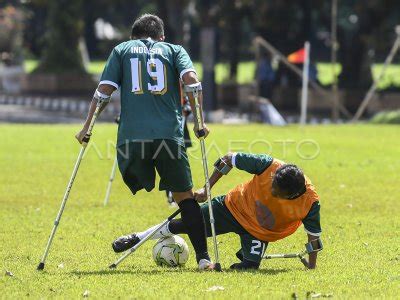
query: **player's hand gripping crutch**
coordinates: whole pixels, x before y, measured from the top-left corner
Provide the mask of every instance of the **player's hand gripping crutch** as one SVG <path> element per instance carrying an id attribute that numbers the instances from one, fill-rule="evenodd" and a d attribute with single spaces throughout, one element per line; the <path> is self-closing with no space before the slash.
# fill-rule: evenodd
<path id="1" fill-rule="evenodd" d="M 42 259 L 37 268 L 39 270 L 43 270 L 45 266 L 45 263 L 54 237 L 62 215 L 76 176 L 81 162 L 87 146 L 89 142 L 94 125 L 99 114 L 104 101 L 99 100 L 96 105 L 96 109 L 95 110 L 88 129 L 82 140 L 82 145 L 71 176 L 62 200 L 61 206 L 54 222 L 54 225 L 48 240 Z"/>
<path id="2" fill-rule="evenodd" d="M 114 269 L 124 260 L 131 254 L 137 250 L 140 246 L 153 237 L 155 233 L 159 231 L 162 227 L 176 217 L 181 211 L 181 209 L 179 209 L 176 211 L 160 224 L 155 229 L 142 239 L 134 246 L 128 250 L 118 259 L 112 264 L 108 268 Z"/>
<path id="3" fill-rule="evenodd" d="M 204 125 L 204 121 L 202 112 L 199 101 L 199 92 L 201 89 L 201 84 L 196 84 L 190 89 L 193 93 L 195 107 L 196 113 L 195 118 L 195 122 L 197 122 L 197 128 L 198 130 L 197 135 L 199 139 L 201 148 L 202 158 L 202 163 L 204 172 L 205 182 L 210 219 L 211 230 L 213 242 L 215 259 L 215 271 L 221 271 L 221 267 L 219 259 L 218 247 L 216 234 L 215 227 L 215 223 L 213 211 L 211 203 L 211 192 L 209 176 L 207 160 L 207 156 L 205 144 L 206 131 Z"/>

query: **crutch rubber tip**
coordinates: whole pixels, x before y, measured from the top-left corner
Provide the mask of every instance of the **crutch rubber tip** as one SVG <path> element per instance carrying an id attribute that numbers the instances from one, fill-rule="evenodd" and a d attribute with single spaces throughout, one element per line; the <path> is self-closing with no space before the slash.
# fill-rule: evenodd
<path id="1" fill-rule="evenodd" d="M 302 258 L 300 259 L 303 264 L 306 268 L 309 268 L 309 262 L 306 260 L 308 259 Z"/>
<path id="2" fill-rule="evenodd" d="M 37 270 L 43 270 L 45 266 L 46 265 L 42 262 L 40 263 L 39 264 L 37 268 Z"/>
<path id="3" fill-rule="evenodd" d="M 215 265 L 214 270 L 218 272 L 222 272 L 222 268 L 220 263 L 215 263 Z"/>
<path id="4" fill-rule="evenodd" d="M 109 267 L 110 269 L 114 269 L 118 266 L 114 263 L 110 265 Z"/>

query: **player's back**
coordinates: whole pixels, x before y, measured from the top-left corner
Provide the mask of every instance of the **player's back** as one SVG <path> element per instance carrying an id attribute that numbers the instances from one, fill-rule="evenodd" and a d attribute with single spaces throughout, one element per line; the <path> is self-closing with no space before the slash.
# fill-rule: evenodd
<path id="1" fill-rule="evenodd" d="M 164 42 L 158 42 L 148 39 L 126 41 L 116 46 L 110 56 L 102 76 L 101 83 L 107 83 L 121 88 L 121 118 L 118 137 L 118 145 L 122 145 L 128 140 L 171 139 L 183 143 L 183 133 L 180 125 L 182 120 L 179 86 L 179 77 L 187 71 L 193 69 L 193 65 L 186 51 L 180 46 Z"/>

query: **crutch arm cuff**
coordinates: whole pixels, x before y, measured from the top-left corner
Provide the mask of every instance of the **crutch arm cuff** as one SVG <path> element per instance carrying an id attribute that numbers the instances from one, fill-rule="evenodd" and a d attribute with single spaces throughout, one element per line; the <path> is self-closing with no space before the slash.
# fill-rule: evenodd
<path id="1" fill-rule="evenodd" d="M 223 158 L 219 158 L 214 164 L 215 170 L 221 174 L 223 175 L 227 175 L 232 169 L 232 168 Z"/>
<path id="2" fill-rule="evenodd" d="M 323 250 L 323 244 L 321 239 L 319 238 L 316 239 L 311 241 L 305 244 L 305 247 L 308 254 L 315 252 L 319 252 L 319 251 Z"/>

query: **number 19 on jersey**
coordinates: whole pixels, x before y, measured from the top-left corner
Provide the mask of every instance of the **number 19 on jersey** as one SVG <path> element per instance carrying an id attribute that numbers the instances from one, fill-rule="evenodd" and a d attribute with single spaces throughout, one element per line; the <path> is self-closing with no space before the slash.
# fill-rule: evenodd
<path id="1" fill-rule="evenodd" d="M 146 70 L 152 82 L 147 82 L 147 90 L 154 94 L 162 95 L 166 93 L 167 89 L 167 81 L 166 68 L 160 59 L 156 58 L 152 58 L 147 61 L 146 66 Z M 142 62 L 137 58 L 131 58 L 130 61 L 131 65 L 132 83 L 132 92 L 136 94 L 143 94 L 144 92 L 143 86 L 142 69 Z"/>

